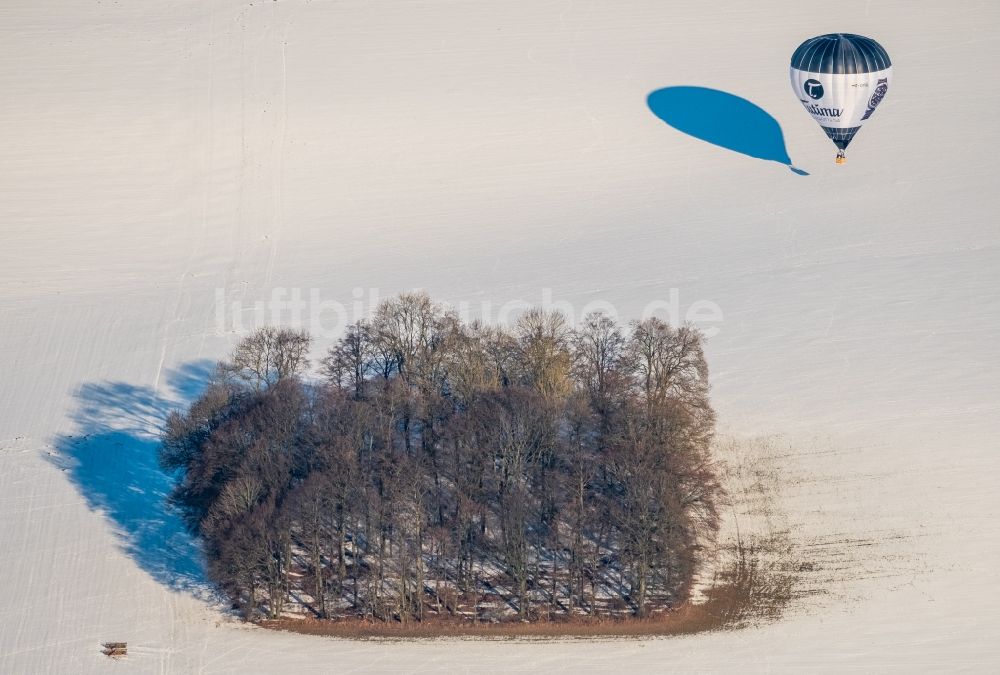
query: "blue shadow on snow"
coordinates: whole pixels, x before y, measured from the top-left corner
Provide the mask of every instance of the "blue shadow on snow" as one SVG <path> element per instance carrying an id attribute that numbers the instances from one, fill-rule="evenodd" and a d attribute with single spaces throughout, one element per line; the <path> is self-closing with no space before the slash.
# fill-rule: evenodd
<path id="1" fill-rule="evenodd" d="M 708 88 L 691 86 L 675 86 L 656 90 L 647 96 L 647 103 L 651 111 L 670 126 L 686 134 L 707 142 L 754 158 L 781 163 L 800 175 L 809 175 L 805 171 L 794 167 L 786 149 L 781 126 L 774 117 L 750 101 L 723 91 Z"/>
<path id="2" fill-rule="evenodd" d="M 157 581 L 173 589 L 189 591 L 204 597 L 211 596 L 198 543 L 186 532 L 179 516 L 168 507 L 167 498 L 173 486 L 172 477 L 161 470 L 158 463 L 159 434 L 168 413 L 193 401 L 204 390 L 215 366 L 213 361 L 198 360 L 166 373 L 167 396 L 151 388 L 120 382 L 85 383 L 76 393 L 78 405 L 73 417 L 77 433 L 57 437 L 51 461 L 65 472 L 93 510 L 101 512 L 115 526 L 123 550 L 145 571 Z"/>

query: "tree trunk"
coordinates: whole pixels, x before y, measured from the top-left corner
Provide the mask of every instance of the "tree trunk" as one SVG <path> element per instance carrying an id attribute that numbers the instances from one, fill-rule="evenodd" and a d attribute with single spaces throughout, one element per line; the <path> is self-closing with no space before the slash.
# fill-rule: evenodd
<path id="1" fill-rule="evenodd" d="M 322 565 L 322 558 L 320 546 L 320 540 L 319 523 L 316 522 L 314 528 L 314 535 L 313 548 L 314 552 L 313 563 L 314 569 L 316 598 L 319 604 L 319 610 L 320 618 L 326 618 L 326 603 Z"/>

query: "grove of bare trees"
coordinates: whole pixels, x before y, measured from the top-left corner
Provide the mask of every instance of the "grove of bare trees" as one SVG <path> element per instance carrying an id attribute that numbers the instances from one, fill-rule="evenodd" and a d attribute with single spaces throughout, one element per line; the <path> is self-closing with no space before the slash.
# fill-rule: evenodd
<path id="1" fill-rule="evenodd" d="M 532 309 L 510 330 L 462 321 L 421 294 L 405 294 L 382 303 L 370 318 L 350 327 L 321 363 L 322 377 L 306 377 L 309 335 L 288 329 L 264 328 L 243 339 L 202 396 L 188 410 L 170 415 L 163 438 L 160 463 L 178 476 L 171 499 L 203 544 L 209 575 L 249 619 L 304 612 L 320 618 L 362 617 L 405 622 L 429 618 L 481 621 L 569 617 L 575 615 L 644 616 L 676 606 L 688 599 L 698 568 L 700 551 L 718 528 L 719 487 L 709 449 L 714 424 L 701 334 L 651 318 L 625 328 L 597 313 L 572 330 L 562 315 Z"/>

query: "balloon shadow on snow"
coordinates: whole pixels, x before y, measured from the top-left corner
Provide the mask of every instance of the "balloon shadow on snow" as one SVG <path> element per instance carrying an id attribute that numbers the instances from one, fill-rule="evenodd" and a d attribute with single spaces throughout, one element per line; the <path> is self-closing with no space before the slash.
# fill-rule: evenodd
<path id="1" fill-rule="evenodd" d="M 167 396 L 151 388 L 120 382 L 97 382 L 83 384 L 76 393 L 78 405 L 73 417 L 77 433 L 57 437 L 51 461 L 65 472 L 93 510 L 101 512 L 115 527 L 123 550 L 144 570 L 159 582 L 173 589 L 189 591 L 204 598 L 213 597 L 213 592 L 207 582 L 201 551 L 197 543 L 186 530 L 179 516 L 166 503 L 174 481 L 158 465 L 159 433 L 169 412 L 193 401 L 206 386 L 215 366 L 213 361 L 198 360 L 166 373 Z"/>
<path id="2" fill-rule="evenodd" d="M 777 162 L 787 166 L 798 175 L 809 175 L 805 171 L 794 167 L 787 152 L 781 127 L 775 118 L 754 103 L 723 91 L 708 88 L 691 86 L 675 86 L 656 90 L 647 96 L 647 103 L 651 111 L 670 126 L 686 134 L 715 145 L 758 159 Z"/>

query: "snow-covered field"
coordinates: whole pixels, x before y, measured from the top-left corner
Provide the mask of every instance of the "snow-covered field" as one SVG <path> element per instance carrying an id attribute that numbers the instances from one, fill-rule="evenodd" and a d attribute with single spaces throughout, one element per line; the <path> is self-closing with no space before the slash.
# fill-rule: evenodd
<path id="1" fill-rule="evenodd" d="M 994 163 L 1000 144 L 1000 90 L 990 69 L 999 56 L 1000 4 L 985 1 L 671 2 L 542 0 L 493 2 L 284 0 L 151 2 L 6 0 L 0 12 L 0 672 L 239 672 L 609 670 L 837 672 L 996 671 L 999 667 L 1000 526 L 996 477 L 1000 471 L 1000 200 Z M 705 300 L 723 312 L 708 349 L 720 422 L 727 435 L 771 437 L 797 481 L 785 494 L 786 515 L 804 541 L 828 544 L 826 595 L 807 600 L 781 622 L 746 631 L 643 641 L 357 643 L 274 633 L 239 625 L 205 601 L 190 544 L 161 506 L 167 480 L 154 469 L 155 428 L 165 409 L 194 394 L 208 366 L 236 340 L 233 309 L 298 291 L 331 327 L 334 302 L 364 312 L 374 291 L 384 296 L 419 286 L 436 299 L 493 313 L 510 301 L 560 300 L 578 314 L 587 303 L 603 299 L 626 321 L 675 293 L 682 312 Z M 833 165 L 834 148 L 789 91 L 787 58 L 804 38 L 834 30 L 872 35 L 895 61 L 893 90 L 851 147 L 847 167 Z M 752 100 L 781 123 L 789 156 L 808 176 L 683 135 L 656 118 L 645 102 L 650 91 L 674 85 L 709 87 Z M 101 640 L 128 640 L 129 657 L 115 664 L 98 652 Z"/>

